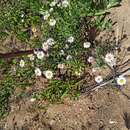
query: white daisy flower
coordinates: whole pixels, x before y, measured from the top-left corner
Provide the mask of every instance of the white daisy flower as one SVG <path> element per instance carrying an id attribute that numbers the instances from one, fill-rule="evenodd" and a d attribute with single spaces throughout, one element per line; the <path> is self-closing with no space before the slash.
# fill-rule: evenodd
<path id="1" fill-rule="evenodd" d="M 91 56 L 86 60 L 90 63 L 94 62 L 94 57 Z"/>
<path id="2" fill-rule="evenodd" d="M 50 17 L 50 13 L 48 11 L 42 12 L 43 11 L 39 12 L 44 15 L 43 18 L 44 16 L 44 20 L 46 20 Z"/>
<path id="3" fill-rule="evenodd" d="M 68 60 L 72 59 L 72 56 L 70 55 L 69 54 L 66 58 L 66 60 Z"/>
<path id="4" fill-rule="evenodd" d="M 25 65 L 25 61 L 24 60 L 20 60 L 20 65 L 19 63 L 20 67 L 24 67 Z"/>
<path id="5" fill-rule="evenodd" d="M 123 76 L 119 76 L 117 79 L 117 84 L 121 86 L 125 85 L 126 83 L 126 78 Z"/>
<path id="6" fill-rule="evenodd" d="M 41 72 L 40 68 L 35 68 L 35 75 L 37 76 L 41 76 L 42 74 L 42 70 Z"/>
<path id="7" fill-rule="evenodd" d="M 44 16 L 44 20 L 47 20 L 50 16 L 50 14 L 48 14 Z"/>
<path id="8" fill-rule="evenodd" d="M 22 19 L 21 21 L 23 24 L 24 20 L 24 19 Z"/>
<path id="9" fill-rule="evenodd" d="M 35 58 L 36 57 L 32 54 L 29 54 L 31 55 L 28 55 L 28 58 L 31 60 L 29 61 L 33 61 Z"/>
<path id="10" fill-rule="evenodd" d="M 42 45 L 42 49 L 45 51 L 48 51 L 49 47 L 48 43 L 46 42 L 45 41 Z"/>
<path id="11" fill-rule="evenodd" d="M 58 64 L 58 68 L 60 69 L 64 69 L 65 68 L 65 64 Z"/>
<path id="12" fill-rule="evenodd" d="M 109 53 L 107 53 L 105 57 L 105 61 L 109 64 L 108 65 L 112 66 L 116 65 L 116 60 L 113 54 Z"/>
<path id="13" fill-rule="evenodd" d="M 43 51 L 37 51 L 37 53 L 36 54 L 38 59 L 43 59 L 45 55 Z"/>
<path id="14" fill-rule="evenodd" d="M 50 38 L 45 42 L 49 43 L 47 44 L 51 46 L 54 45 L 55 42 L 53 38 Z"/>
<path id="15" fill-rule="evenodd" d="M 64 8 L 68 7 L 69 3 L 68 0 L 63 0 L 62 3 L 62 7 L 66 7 Z"/>
<path id="16" fill-rule="evenodd" d="M 96 82 L 99 83 L 103 82 L 103 80 L 102 76 L 98 75 L 100 76 L 96 76 L 95 79 Z"/>
<path id="17" fill-rule="evenodd" d="M 49 70 L 45 71 L 43 73 L 47 79 L 52 79 L 53 77 L 53 72 Z"/>
<path id="18" fill-rule="evenodd" d="M 60 55 L 65 55 L 65 54 L 64 50 L 60 50 Z"/>
<path id="19" fill-rule="evenodd" d="M 74 38 L 75 37 L 71 36 L 67 39 L 67 42 L 72 43 L 74 42 Z"/>
<path id="20" fill-rule="evenodd" d="M 22 19 L 24 16 L 24 14 L 21 14 Z"/>
<path id="21" fill-rule="evenodd" d="M 90 42 L 84 42 L 83 46 L 85 47 L 83 48 L 90 48 L 91 44 Z"/>
<path id="22" fill-rule="evenodd" d="M 51 8 L 49 10 L 50 13 L 54 11 L 53 10 L 55 9 Z"/>
<path id="23" fill-rule="evenodd" d="M 55 26 L 56 22 L 56 20 L 54 19 L 50 19 L 49 24 L 51 26 Z"/>
<path id="24" fill-rule="evenodd" d="M 34 52 L 33 52 L 36 56 L 39 51 L 38 49 L 34 49 Z"/>

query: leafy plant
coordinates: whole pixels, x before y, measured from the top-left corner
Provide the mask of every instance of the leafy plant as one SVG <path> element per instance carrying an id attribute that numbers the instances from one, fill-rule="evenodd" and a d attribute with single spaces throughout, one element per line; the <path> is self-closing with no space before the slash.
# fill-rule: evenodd
<path id="1" fill-rule="evenodd" d="M 41 94 L 35 97 L 40 98 L 38 97 L 42 98 L 47 99 L 52 102 L 62 101 L 64 97 L 71 96 L 71 98 L 74 97 L 80 96 L 79 95 L 78 91 L 75 90 L 77 86 L 76 85 L 76 81 L 70 81 L 66 82 L 58 80 L 53 80 L 49 82 L 48 88 L 41 93 L 39 93 Z"/>
<path id="2" fill-rule="evenodd" d="M 79 92 L 75 88 L 82 84 L 82 78 L 86 73 L 86 67 L 90 68 L 91 64 L 87 60 L 88 57 L 94 54 L 95 57 L 99 66 L 105 65 L 102 58 L 106 53 L 106 52 L 113 47 L 105 44 L 100 45 L 95 42 L 95 38 L 99 32 L 106 29 L 110 29 L 112 24 L 110 20 L 105 20 L 104 14 L 106 14 L 106 9 L 116 5 L 118 1 L 99 0 L 94 1 L 92 0 L 68 0 L 69 5 L 62 7 L 63 1 L 58 1 L 57 5 L 52 8 L 50 5 L 52 0 L 44 2 L 41 0 L 18 0 L 6 1 L 4 2 L 0 1 L 3 4 L 0 4 L 0 23 L 0 35 L 1 39 L 6 39 L 10 34 L 17 37 L 21 42 L 25 42 L 29 46 L 28 49 L 33 49 L 35 53 L 33 54 L 34 58 L 33 60 L 30 60 L 28 56 L 23 57 L 14 59 L 8 59 L 6 63 L 2 60 L 0 62 L 0 73 L 3 77 L 0 80 L 0 112 L 3 116 L 8 106 L 8 100 L 11 95 L 13 91 L 16 87 L 20 87 L 24 89 L 29 86 L 37 80 L 34 77 L 36 67 L 40 72 L 40 76 L 46 77 L 47 76 L 43 73 L 47 70 L 51 70 L 53 73 L 53 79 L 49 78 L 48 81 L 48 87 L 38 94 L 37 97 L 47 99 L 51 101 L 50 102 L 63 100 L 62 99 L 67 96 L 72 97 L 79 96 Z M 46 43 L 48 39 L 53 39 L 54 44 L 49 46 L 46 51 L 43 47 L 43 43 Z M 88 48 L 84 48 L 84 42 L 90 42 L 91 46 Z M 41 51 L 43 57 L 38 58 L 37 53 Z M 57 68 L 59 64 L 63 64 L 66 66 L 62 68 Z M 20 66 L 20 62 L 21 58 L 25 64 L 21 65 Z M 55 20 L 52 22 L 54 25 L 50 25 L 50 20 Z M 15 67 L 15 72 L 13 73 L 12 68 Z M 61 72 L 61 69 L 64 69 L 64 73 Z M 45 15 L 48 14 L 48 16 Z"/>
<path id="3" fill-rule="evenodd" d="M 13 95 L 14 83 L 14 82 L 12 78 L 8 77 L 5 77 L 7 78 L 1 81 L 0 82 L 0 117 L 2 117 L 7 113 L 5 112 L 9 111 L 9 99 L 11 95 L 12 93 Z"/>

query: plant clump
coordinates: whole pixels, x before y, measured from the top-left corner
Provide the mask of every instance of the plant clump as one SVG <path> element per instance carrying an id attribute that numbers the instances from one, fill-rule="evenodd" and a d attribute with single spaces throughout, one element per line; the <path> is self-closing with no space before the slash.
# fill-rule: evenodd
<path id="1" fill-rule="evenodd" d="M 107 6 L 111 7 L 116 4 L 110 5 L 107 0 L 102 3 L 95 2 L 91 0 L 61 0 L 52 0 L 44 2 L 40 0 L 35 1 L 33 0 L 22 0 L 9 10 L 4 10 L 4 15 L 1 11 L 0 16 L 4 20 L 0 21 L 0 26 L 1 34 L 0 32 L 1 41 L 5 40 L 9 36 L 15 37 L 21 43 L 26 43 L 28 47 L 26 49 L 28 52 L 20 57 L 15 52 L 14 56 L 10 58 L 10 55 L 6 55 L 6 60 L 2 59 L 3 54 L 1 54 L 0 65 L 0 74 L 2 77 L 0 75 L 0 90 L 2 89 L 0 97 L 5 97 L 0 99 L 0 112 L 3 116 L 5 106 L 4 108 L 1 104 L 7 102 L 14 90 L 18 87 L 24 90 L 28 87 L 33 86 L 37 80 L 41 78 L 46 81 L 47 87 L 39 90 L 41 91 L 31 93 L 31 100 L 32 102 L 38 99 L 43 99 L 48 100 L 52 102 L 56 101 L 60 101 L 66 97 L 77 98 L 80 93 L 80 87 L 85 84 L 99 84 L 103 82 L 107 75 L 99 72 L 102 68 L 107 68 L 107 66 L 113 67 L 116 66 L 117 60 L 115 54 L 116 40 L 114 36 L 113 39 L 110 39 L 111 33 L 109 38 L 104 41 L 102 39 L 96 40 L 96 38 L 100 33 L 101 31 L 108 30 L 111 32 L 112 23 L 111 20 L 106 20 L 105 18 Z M 123 77 L 116 78 L 119 85 L 123 85 L 126 83 Z M 12 51 L 16 52 L 16 50 Z"/>

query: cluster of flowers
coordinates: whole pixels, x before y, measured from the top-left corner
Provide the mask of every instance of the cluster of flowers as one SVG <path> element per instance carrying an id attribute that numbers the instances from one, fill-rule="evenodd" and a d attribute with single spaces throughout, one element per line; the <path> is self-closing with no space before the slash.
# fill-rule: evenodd
<path id="1" fill-rule="evenodd" d="M 28 55 L 28 56 L 30 60 L 30 61 L 34 61 L 36 56 L 37 58 L 37 59 L 41 60 L 47 55 L 43 52 L 45 51 L 46 53 L 48 50 L 55 42 L 53 38 L 49 38 L 47 41 L 42 44 L 42 50 L 34 50 L 34 54 Z M 44 71 L 43 73 L 47 79 L 52 79 L 53 75 L 52 71 L 48 70 Z M 36 76 L 41 76 L 42 74 L 42 70 L 41 72 L 40 68 L 35 68 L 34 72 L 35 70 L 35 73 Z M 25 65 L 25 61 L 24 60 L 20 60 L 20 65 L 19 63 L 20 67 L 24 67 Z"/>
<path id="2" fill-rule="evenodd" d="M 115 66 L 116 64 L 116 59 L 112 53 L 107 53 L 105 57 L 104 56 L 104 61 L 111 67 Z M 46 56 L 44 52 L 42 51 L 34 51 L 34 53 L 35 55 L 33 55 L 33 54 L 28 56 L 31 62 L 32 61 L 35 59 L 35 56 L 36 55 L 36 57 L 41 60 Z M 42 47 L 43 50 L 47 52 L 50 47 L 55 44 L 55 42 L 53 38 L 49 38 L 46 42 L 43 42 Z M 126 83 L 126 78 L 124 76 L 120 76 L 115 80 L 117 80 L 117 84 L 122 86 L 123 85 L 127 84 Z M 48 79 L 52 79 L 54 74 L 53 73 L 52 71 L 48 70 L 43 72 L 44 76 Z M 98 83 L 104 82 L 103 81 L 103 77 L 100 75 L 99 75 L 95 77 L 95 81 Z M 42 74 L 42 70 L 41 72 L 40 68 L 35 68 L 35 75 L 37 76 L 41 76 Z M 84 42 L 83 47 L 86 48 L 90 48 L 91 44 L 90 42 Z M 61 65 L 61 63 L 57 65 L 58 68 L 62 70 L 65 68 L 65 64 L 63 62 Z M 73 38 L 72 36 L 67 39 L 67 40 L 69 43 L 73 43 L 74 41 L 74 36 Z M 94 61 L 94 57 L 90 56 L 88 59 L 88 62 L 91 63 Z M 24 67 L 25 66 L 25 62 L 26 61 L 22 60 L 20 62 L 20 67 Z M 68 60 L 69 58 L 69 61 L 72 57 L 73 56 L 69 55 L 65 58 Z M 96 68 L 93 68 L 92 71 L 95 72 L 96 70 Z M 63 53 L 65 52 L 62 52 L 63 50 L 60 51 Z M 79 72 L 78 75 L 80 75 Z"/>
<path id="3" fill-rule="evenodd" d="M 115 56 L 111 53 L 107 53 L 104 59 L 106 63 L 107 64 L 111 67 L 115 66 L 116 64 L 116 60 Z M 126 78 L 124 76 L 120 76 L 116 78 L 117 84 L 121 86 L 125 85 L 126 83 Z M 95 80 L 98 84 L 99 83 L 103 82 L 103 77 L 101 76 L 97 76 L 96 78 L 95 76 Z"/>
<path id="4" fill-rule="evenodd" d="M 59 7 L 64 8 L 65 6 L 65 8 L 69 6 L 69 1 L 67 0 L 62 0 L 60 3 L 59 0 L 55 0 L 51 2 L 50 5 L 52 7 L 56 6 L 57 5 Z"/>
<path id="5" fill-rule="evenodd" d="M 44 16 L 44 20 L 48 20 L 49 19 L 49 25 L 51 26 L 55 26 L 56 22 L 57 21 L 53 18 L 50 18 L 50 19 L 48 18 L 52 15 L 50 13 L 54 11 L 54 6 L 56 6 L 62 8 L 67 8 L 69 5 L 69 1 L 67 0 L 58 1 L 60 0 L 55 0 L 51 2 L 50 5 L 50 9 L 47 11 L 45 11 L 41 8 L 39 12 L 41 14 Z M 21 14 L 21 18 L 23 19 L 21 21 L 23 24 L 24 20 L 25 14 Z"/>
<path id="6" fill-rule="evenodd" d="M 69 6 L 69 1 L 68 0 L 58 1 L 60 0 L 55 0 L 51 2 L 50 5 L 50 9 L 47 11 L 43 11 L 42 7 L 39 13 L 43 15 L 44 16 L 44 20 L 48 20 L 49 19 L 49 22 L 48 22 L 50 26 L 55 26 L 56 22 L 56 19 L 52 18 L 49 18 L 51 15 L 50 16 L 51 12 L 55 11 L 54 10 L 54 6 L 60 7 L 61 8 L 65 8 Z"/>
<path id="7" fill-rule="evenodd" d="M 69 5 L 70 4 L 68 0 L 64 0 L 60 1 L 59 0 L 55 0 L 50 3 L 50 9 L 46 11 L 45 12 L 42 8 L 40 11 L 40 15 L 41 13 L 44 17 L 44 20 L 47 20 L 49 25 L 51 26 L 51 27 L 56 25 L 56 19 L 52 18 L 50 18 L 51 14 L 51 12 L 53 12 L 55 6 L 62 8 L 67 8 Z M 49 56 L 48 51 L 55 43 L 55 40 L 53 38 L 49 38 L 44 42 L 42 44 L 42 49 L 40 50 L 36 50 L 33 52 L 35 53 L 28 56 L 30 60 L 30 61 L 34 61 L 35 59 L 36 58 L 40 60 L 42 60 L 44 58 Z M 52 70 L 50 70 L 42 71 L 40 68 L 36 67 L 34 71 L 34 72 L 37 77 L 44 75 L 47 79 L 51 80 L 54 76 L 54 74 Z M 116 64 L 116 60 L 115 56 L 111 53 L 109 53 L 104 57 L 104 61 L 111 67 L 115 66 Z M 117 80 L 117 84 L 121 86 L 126 84 L 126 78 L 123 76 L 119 76 L 121 77 L 117 77 L 116 82 Z M 95 77 L 95 82 L 99 84 L 103 82 L 103 77 L 102 75 L 98 75 L 96 76 Z M 83 44 L 83 48 L 87 49 L 91 47 L 91 43 L 87 41 L 86 40 Z M 75 41 L 75 37 L 73 36 L 71 36 L 67 38 L 67 43 L 73 43 Z M 58 69 L 63 70 L 65 69 L 65 64 L 63 63 L 59 63 L 57 66 Z M 95 60 L 96 59 L 92 56 L 91 56 L 87 58 L 88 63 L 93 63 Z M 19 64 L 22 69 L 25 65 L 25 61 L 24 60 L 20 60 L 20 64 Z M 66 58 L 66 60 L 71 60 L 72 58 L 72 56 L 71 55 L 67 55 Z M 61 50 L 60 53 L 62 55 L 66 54 L 65 53 L 64 50 Z M 80 76 L 81 75 L 80 72 L 76 72 L 76 75 Z M 67 48 L 70 46 L 67 44 L 65 44 L 65 48 Z M 36 29 L 34 28 L 31 29 L 33 30 L 31 31 L 36 32 Z M 94 73 L 95 69 L 95 68 L 93 68 L 92 70 Z M 20 17 L 24 17 L 23 15 Z"/>
<path id="8" fill-rule="evenodd" d="M 44 58 L 49 56 L 48 51 L 51 47 L 52 46 L 56 43 L 55 42 L 53 38 L 50 38 L 48 39 L 44 42 L 42 44 L 42 49 L 40 50 L 34 50 L 34 54 L 28 55 L 28 56 L 30 60 L 30 61 L 34 61 L 35 59 L 36 58 L 40 60 L 42 60 Z M 53 75 L 53 72 L 49 70 L 45 71 L 43 73 L 47 79 L 52 79 Z M 42 72 L 40 68 L 35 68 L 35 75 L 37 76 L 41 76 L 42 74 Z M 21 59 L 19 65 L 22 69 L 25 65 L 25 62 L 22 58 L 22 61 Z M 74 42 L 74 37 L 71 36 L 66 40 L 70 43 Z M 64 64 L 58 64 L 58 68 L 61 69 L 65 68 L 64 67 Z M 66 59 L 68 60 L 72 58 L 72 57 L 71 55 L 67 55 Z M 61 52 L 62 56 L 64 53 L 64 52 L 62 49 Z M 46 54 L 44 53 L 47 52 Z"/>
<path id="9" fill-rule="evenodd" d="M 53 38 L 50 38 L 48 39 L 44 42 L 42 44 L 42 50 L 36 50 L 35 49 L 34 54 L 28 55 L 28 56 L 30 60 L 30 61 L 34 61 L 35 59 L 35 57 L 40 60 L 41 60 L 45 57 L 49 56 L 48 51 L 51 47 L 52 46 L 56 43 L 55 42 Z M 54 75 L 52 71 L 48 70 L 46 71 L 43 72 L 43 73 L 47 79 L 52 79 L 53 75 Z M 35 75 L 37 76 L 41 76 L 42 74 L 42 72 L 40 68 L 35 68 Z M 69 43 L 73 43 L 75 39 L 73 36 L 69 36 L 71 37 L 67 38 L 67 42 Z M 58 69 L 64 70 L 63 69 L 65 68 L 65 64 L 63 62 L 61 65 L 61 63 L 57 65 Z M 85 47 L 83 48 L 88 48 L 92 45 L 91 44 L 90 42 L 84 42 L 83 46 Z M 25 65 L 25 61 L 22 59 L 19 64 L 21 68 L 22 66 L 22 69 Z M 67 55 L 66 58 L 66 60 L 71 60 L 72 58 L 72 56 L 71 55 Z M 88 60 L 88 62 L 91 62 L 93 59 L 93 57 L 89 57 Z M 65 54 L 64 50 L 62 50 L 61 49 L 60 54 L 63 55 Z M 43 52 L 47 52 L 46 54 Z M 79 72 L 78 75 L 80 75 Z M 66 46 L 68 45 L 67 43 Z"/>

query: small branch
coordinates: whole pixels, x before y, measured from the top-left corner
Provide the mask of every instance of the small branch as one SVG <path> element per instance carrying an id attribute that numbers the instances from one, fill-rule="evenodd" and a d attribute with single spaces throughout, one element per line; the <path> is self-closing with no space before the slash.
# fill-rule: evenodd
<path id="1" fill-rule="evenodd" d="M 113 82 L 114 78 L 113 80 L 113 76 L 109 76 L 108 80 L 107 78 L 106 81 L 103 82 L 99 84 L 97 84 L 90 86 L 83 86 L 81 89 L 82 94 L 83 93 L 87 93 L 87 94 L 91 93 L 91 92 L 103 87 L 108 84 Z M 120 76 L 128 74 L 130 72 L 130 68 L 129 68 L 125 70 L 119 74 L 116 74 L 115 77 L 116 78 Z M 126 96 L 126 95 L 119 87 L 119 91 L 120 90 L 122 94 Z M 83 91 L 82 92 L 82 90 L 83 90 Z M 127 95 L 127 97 L 128 97 L 128 96 Z M 129 98 L 130 98 L 130 97 L 129 96 Z"/>
<path id="2" fill-rule="evenodd" d="M 19 51 L 15 52 L 7 53 L 4 54 L 0 53 L 0 58 L 5 59 L 6 59 L 10 58 L 8 59 L 13 58 L 25 55 L 33 54 L 33 50 L 28 50 L 26 51 Z"/>
<path id="3" fill-rule="evenodd" d="M 34 50 L 33 49 L 31 50 L 19 51 L 15 52 L 5 53 L 6 54 L 0 53 L 0 58 L 3 59 L 7 59 L 14 58 L 26 55 L 33 54 L 34 54 Z M 35 49 L 41 51 L 43 51 L 46 55 L 46 52 L 42 49 Z"/>

